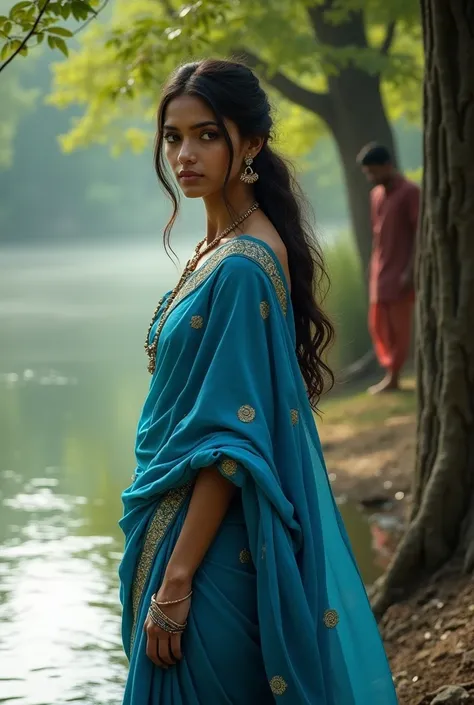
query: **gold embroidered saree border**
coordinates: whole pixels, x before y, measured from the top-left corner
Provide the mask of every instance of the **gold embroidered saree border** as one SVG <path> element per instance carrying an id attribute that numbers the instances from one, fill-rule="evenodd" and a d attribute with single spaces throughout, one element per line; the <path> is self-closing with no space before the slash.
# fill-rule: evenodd
<path id="1" fill-rule="evenodd" d="M 286 286 L 281 276 L 274 258 L 262 245 L 243 239 L 236 238 L 217 249 L 214 253 L 184 284 L 165 315 L 167 317 L 183 298 L 200 286 L 225 258 L 232 255 L 242 255 L 258 263 L 263 269 L 271 280 L 284 315 L 286 316 L 288 308 L 288 298 Z"/>
<path id="2" fill-rule="evenodd" d="M 178 513 L 190 491 L 192 484 L 188 483 L 182 487 L 168 491 L 161 500 L 149 525 L 135 573 L 132 588 L 132 603 L 133 623 L 131 637 L 131 650 L 132 652 L 137 624 L 138 613 L 144 590 L 148 582 L 150 572 L 158 547 L 166 532 Z"/>

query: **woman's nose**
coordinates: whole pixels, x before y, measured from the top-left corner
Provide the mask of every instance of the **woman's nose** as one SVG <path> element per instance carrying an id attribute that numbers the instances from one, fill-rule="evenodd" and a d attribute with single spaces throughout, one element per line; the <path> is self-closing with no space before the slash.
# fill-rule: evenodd
<path id="1" fill-rule="evenodd" d="M 183 140 L 181 146 L 180 153 L 179 151 L 178 159 L 181 164 L 192 163 L 196 163 L 196 157 L 192 148 L 192 146 L 189 140 Z"/>

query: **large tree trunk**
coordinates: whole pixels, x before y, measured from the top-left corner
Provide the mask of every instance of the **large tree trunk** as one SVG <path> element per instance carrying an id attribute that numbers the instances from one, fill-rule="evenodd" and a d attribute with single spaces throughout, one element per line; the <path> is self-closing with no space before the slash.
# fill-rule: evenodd
<path id="1" fill-rule="evenodd" d="M 392 153 L 396 165 L 397 157 L 392 131 L 383 104 L 380 88 L 380 75 L 376 73 L 372 75 L 357 67 L 353 61 L 340 67 L 333 73 L 328 70 L 328 91 L 323 93 L 314 92 L 303 87 L 280 71 L 270 71 L 263 61 L 249 49 L 236 48 L 233 54 L 253 68 L 261 70 L 268 82 L 289 100 L 312 112 L 324 121 L 335 139 L 339 151 L 347 189 L 352 226 L 364 272 L 367 271 L 372 245 L 372 237 L 369 207 L 369 187 L 356 162 L 357 155 L 364 145 L 375 140 L 386 146 Z M 308 4 L 307 11 L 318 45 L 342 51 L 350 47 L 368 51 L 370 47 L 366 35 L 363 11 L 356 10 L 347 12 L 341 21 L 333 22 L 333 13 L 338 10 L 339 3 L 334 0 L 322 0 L 315 4 Z M 381 59 L 387 56 L 394 36 L 395 22 L 388 25 L 385 39 L 379 50 Z"/>
<path id="2" fill-rule="evenodd" d="M 356 162 L 356 158 L 362 147 L 369 142 L 376 141 L 390 149 L 396 166 L 397 158 L 392 131 L 383 104 L 380 88 L 380 75 L 376 73 L 372 75 L 352 63 L 341 67 L 336 75 L 328 74 L 329 109 L 324 116 L 338 146 L 344 173 L 353 228 L 364 271 L 367 272 L 372 246 L 372 234 L 369 205 L 369 187 Z M 331 14 L 338 6 L 335 0 L 324 0 L 308 7 L 308 15 L 319 43 L 337 50 L 342 50 L 352 47 L 365 51 L 370 48 L 366 32 L 363 11 L 348 12 L 342 21 L 334 22 Z M 380 50 L 381 58 L 388 53 L 396 27 L 392 24 L 388 27 L 386 39 Z"/>
<path id="3" fill-rule="evenodd" d="M 370 75 L 354 67 L 348 67 L 329 80 L 329 96 L 331 101 L 333 117 L 329 124 L 337 144 L 343 168 L 353 229 L 364 272 L 367 273 L 372 247 L 372 233 L 369 202 L 369 186 L 356 161 L 357 156 L 363 146 L 372 141 L 376 141 L 389 149 L 396 165 L 397 161 L 396 151 L 391 128 L 382 102 L 379 77 Z"/>
<path id="4" fill-rule="evenodd" d="M 417 272 L 417 315 L 418 319 L 417 352 L 418 437 L 412 517 L 406 536 L 386 575 L 374 604 L 378 617 L 394 601 L 402 597 L 422 578 L 429 575 L 455 555 L 462 557 L 466 571 L 472 569 L 474 561 L 474 191 L 474 3 L 470 0 L 421 0 L 426 61 L 424 127 L 424 189 Z"/>

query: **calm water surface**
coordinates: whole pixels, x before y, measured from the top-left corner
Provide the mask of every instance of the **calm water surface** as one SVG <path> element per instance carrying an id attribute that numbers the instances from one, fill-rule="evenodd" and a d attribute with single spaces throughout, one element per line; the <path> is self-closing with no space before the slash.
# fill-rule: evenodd
<path id="1" fill-rule="evenodd" d="M 127 486 L 134 467 L 133 446 L 136 422 L 148 383 L 142 340 L 151 313 L 160 294 L 174 284 L 175 271 L 157 247 L 139 246 L 133 248 L 12 250 L 2 251 L 0 270 L 0 703 L 15 705 L 60 705 L 71 702 L 98 705 L 120 704 L 127 663 L 121 652 L 117 569 L 123 541 L 117 523 L 121 513 L 120 493 Z M 356 508 L 346 503 L 341 507 L 365 579 L 370 582 L 381 572 L 373 557 L 368 523 Z"/>

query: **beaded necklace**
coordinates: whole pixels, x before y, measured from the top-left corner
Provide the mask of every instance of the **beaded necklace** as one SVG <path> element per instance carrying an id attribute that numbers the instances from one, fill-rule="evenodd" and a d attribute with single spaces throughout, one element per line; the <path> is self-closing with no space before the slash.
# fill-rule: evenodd
<path id="1" fill-rule="evenodd" d="M 149 341 L 152 328 L 157 319 L 160 308 L 163 302 L 164 298 L 160 300 L 155 310 L 147 332 L 145 343 L 144 347 L 149 359 L 148 366 L 148 371 L 153 374 L 156 367 L 156 355 L 160 335 L 166 319 L 166 315 L 188 277 L 194 272 L 200 258 L 210 251 L 225 237 L 234 230 L 241 224 L 255 211 L 259 208 L 259 204 L 255 201 L 250 208 L 202 249 L 206 241 L 206 237 L 196 245 L 194 256 L 187 263 L 177 284 L 169 296 L 153 339 L 151 343 Z"/>

